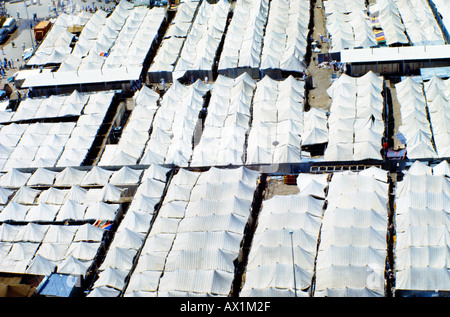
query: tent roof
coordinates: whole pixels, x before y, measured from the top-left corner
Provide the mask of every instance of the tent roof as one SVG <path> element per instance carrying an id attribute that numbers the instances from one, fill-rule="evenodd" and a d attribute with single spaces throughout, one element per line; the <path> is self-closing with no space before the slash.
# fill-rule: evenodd
<path id="1" fill-rule="evenodd" d="M 101 241 L 105 232 L 105 229 L 100 228 L 87 223 L 88 224 L 80 225 L 78 229 L 74 238 L 74 242 L 81 241 Z"/>

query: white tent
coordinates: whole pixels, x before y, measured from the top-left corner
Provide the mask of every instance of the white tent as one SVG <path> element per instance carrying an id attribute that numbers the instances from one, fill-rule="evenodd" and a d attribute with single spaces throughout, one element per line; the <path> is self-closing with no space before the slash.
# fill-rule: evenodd
<path id="1" fill-rule="evenodd" d="M 20 187 L 26 184 L 29 179 L 31 175 L 31 173 L 25 173 L 13 168 L 5 174 L 1 176 L 0 181 L 0 186 L 5 187 Z"/>
<path id="2" fill-rule="evenodd" d="M 131 249 L 123 248 L 116 247 L 108 252 L 108 254 L 99 269 L 102 270 L 109 268 L 124 270 L 130 270 L 133 265 L 133 259 L 136 254 L 136 251 Z"/>
<path id="3" fill-rule="evenodd" d="M 54 185 L 57 186 L 63 186 L 80 185 L 82 180 L 87 172 L 88 171 L 79 170 L 75 168 L 71 167 L 66 167 L 63 171 L 59 172 L 56 176 Z"/>
<path id="4" fill-rule="evenodd" d="M 57 214 L 60 207 L 58 205 L 54 205 L 42 203 L 40 203 L 36 206 L 32 206 L 28 212 L 25 218 L 26 221 L 52 221 L 55 219 L 56 215 Z"/>
<path id="5" fill-rule="evenodd" d="M 135 170 L 129 167 L 125 166 L 124 165 L 121 169 L 113 173 L 109 181 L 111 184 L 116 185 L 134 184 L 138 183 L 142 173 L 143 172 L 139 170 Z"/>
<path id="6" fill-rule="evenodd" d="M 56 221 L 74 220 L 77 221 L 82 220 L 84 219 L 84 215 L 87 207 L 81 203 L 79 203 L 73 200 L 70 199 L 65 201 L 63 205 L 61 207 L 56 217 Z"/>
<path id="7" fill-rule="evenodd" d="M 84 217 L 85 220 L 93 219 L 110 220 L 114 220 L 116 217 L 116 215 L 119 210 L 119 206 L 115 204 L 109 204 L 102 201 L 97 201 L 96 203 L 92 204 L 89 205 L 86 210 Z"/>
<path id="8" fill-rule="evenodd" d="M 122 248 L 126 248 L 130 249 L 139 250 L 142 246 L 145 237 L 145 233 L 136 232 L 127 228 L 124 229 L 119 231 L 118 231 L 114 238 L 113 243 L 112 241 L 110 249 L 117 247 Z"/>
<path id="9" fill-rule="evenodd" d="M 26 186 L 21 186 L 19 189 L 15 194 L 11 201 L 13 201 L 17 203 L 28 204 L 34 204 L 35 201 L 37 196 L 38 196 L 41 191 L 36 189 L 31 188 Z"/>
<path id="10" fill-rule="evenodd" d="M 13 193 L 15 193 L 16 192 L 12 189 L 9 189 L 0 187 L 0 204 L 4 205 L 5 204 L 6 204 Z"/>
<path id="11" fill-rule="evenodd" d="M 69 201 L 70 200 L 74 201 L 78 203 L 83 203 L 85 202 L 85 198 L 87 193 L 87 189 L 85 189 L 76 185 L 73 185 L 68 191 L 65 197 L 65 202 Z"/>
<path id="12" fill-rule="evenodd" d="M 104 286 L 99 286 L 101 287 L 96 287 L 92 289 L 92 291 L 86 296 L 89 297 L 118 297 L 118 296 L 120 293 L 120 291 L 116 289 L 114 289 L 110 287 Z"/>
<path id="13" fill-rule="evenodd" d="M 76 242 L 71 244 L 67 251 L 66 256 L 72 256 L 80 260 L 93 260 L 99 251 L 100 243 L 82 242 Z"/>
<path id="14" fill-rule="evenodd" d="M 100 287 L 106 287 L 104 286 L 110 287 L 114 289 L 121 290 L 125 285 L 125 279 L 127 275 L 127 270 L 123 269 L 107 268 L 99 274 L 99 278 L 95 281 L 94 286 L 94 290 Z"/>
<path id="15" fill-rule="evenodd" d="M 66 243 L 51 243 L 43 242 L 39 247 L 38 252 L 37 250 L 36 255 L 39 255 L 46 259 L 53 261 L 60 261 L 64 259 L 68 248 L 69 248 L 70 244 Z"/>
<path id="16" fill-rule="evenodd" d="M 350 294 L 357 296 L 384 296 L 385 281 L 384 276 L 386 254 L 387 208 L 388 187 L 386 183 L 378 181 L 374 176 L 354 174 L 335 173 L 331 179 L 327 196 L 328 204 L 324 214 L 321 232 L 321 240 L 317 254 L 316 285 L 314 296 L 346 296 Z M 369 283 L 369 276 L 374 278 Z M 358 188 L 358 184 L 365 185 Z"/>
<path id="17" fill-rule="evenodd" d="M 79 226 L 73 241 L 75 242 L 80 241 L 102 241 L 105 230 L 101 228 L 97 227 L 94 226 L 88 223 L 83 225 Z"/>
<path id="18" fill-rule="evenodd" d="M 22 227 L 15 238 L 15 241 L 30 242 L 41 242 L 43 239 L 49 227 L 48 225 L 40 225 L 32 223 L 28 223 L 28 224 Z"/>
<path id="19" fill-rule="evenodd" d="M 398 183 L 398 189 L 396 193 L 396 200 L 397 210 L 396 223 L 397 241 L 395 247 L 397 268 L 396 277 L 396 288 L 408 290 L 446 290 L 449 286 L 447 267 L 448 259 L 448 243 L 445 237 L 448 232 L 446 228 L 447 215 L 444 211 L 448 208 L 446 204 L 448 193 L 448 188 L 446 176 L 437 174 L 433 175 L 431 167 L 417 161 L 409 169 L 402 181 Z"/>
<path id="20" fill-rule="evenodd" d="M 121 225 L 118 229 L 119 231 L 127 229 L 135 232 L 146 233 L 149 229 L 152 216 L 151 214 L 146 212 L 135 210 L 130 210 L 125 216 L 121 223 Z"/>
<path id="21" fill-rule="evenodd" d="M 98 166 L 93 166 L 91 170 L 88 172 L 86 174 L 81 182 L 81 185 L 106 185 L 113 172 L 105 169 Z"/>
<path id="22" fill-rule="evenodd" d="M 63 204 L 66 195 L 68 191 L 69 190 L 59 189 L 55 187 L 50 187 L 49 189 L 45 190 L 39 195 L 38 199 L 38 203 L 54 204 L 59 205 Z"/>
<path id="23" fill-rule="evenodd" d="M 216 295 L 227 295 L 230 291 L 230 287 L 234 274 L 217 270 L 202 271 L 198 270 L 189 270 L 180 269 L 170 272 L 166 272 L 160 283 L 159 288 L 159 292 L 172 291 L 183 291 L 188 294 L 197 293 Z"/>
<path id="24" fill-rule="evenodd" d="M 5 223 L 3 223 L 0 227 L 0 241 L 4 242 L 13 241 L 17 234 L 20 229 L 20 226 L 12 225 Z"/>
<path id="25" fill-rule="evenodd" d="M 234 10 L 233 18 L 229 25 L 224 44 L 224 51 L 233 50 L 233 47 L 237 49 L 237 56 L 234 60 L 235 63 L 229 63 L 233 60 L 225 58 L 230 54 L 223 54 L 219 62 L 219 71 L 228 68 L 244 67 L 255 68 L 259 67 L 263 39 L 262 38 L 263 27 L 267 20 L 268 14 L 268 1 L 264 0 L 260 1 L 240 2 Z"/>
<path id="26" fill-rule="evenodd" d="M 44 168 L 38 168 L 29 179 L 27 183 L 28 186 L 41 185 L 53 185 L 53 183 L 57 174 L 58 173 Z"/>
<path id="27" fill-rule="evenodd" d="M 15 221 L 24 221 L 25 217 L 27 213 L 30 208 L 30 206 L 19 204 L 21 203 L 9 202 L 7 206 L 0 212 L 0 221 L 12 220 Z"/>
<path id="28" fill-rule="evenodd" d="M 91 261 L 85 261 L 79 260 L 73 257 L 74 256 L 69 256 L 58 265 L 57 271 L 58 273 L 76 275 L 80 275 L 85 276 L 88 270 L 92 263 Z"/>
<path id="29" fill-rule="evenodd" d="M 43 242 L 54 243 L 67 243 L 67 244 L 71 243 L 74 237 L 75 233 L 78 228 L 78 226 L 69 226 L 51 225 L 46 233 L 45 238 L 44 236 Z"/>
<path id="30" fill-rule="evenodd" d="M 49 275 L 53 272 L 54 272 L 56 267 L 56 263 L 39 255 L 36 255 L 30 263 L 26 271 L 27 274 L 42 275 Z"/>
<path id="31" fill-rule="evenodd" d="M 449 163 L 445 160 L 440 163 L 436 165 L 432 168 L 433 174 L 434 175 L 444 175 L 448 177 L 450 177 L 450 172 Z"/>

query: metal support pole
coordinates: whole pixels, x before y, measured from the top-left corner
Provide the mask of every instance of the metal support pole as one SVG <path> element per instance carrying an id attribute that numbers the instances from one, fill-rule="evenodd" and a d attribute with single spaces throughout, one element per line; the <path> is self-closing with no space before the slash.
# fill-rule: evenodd
<path id="1" fill-rule="evenodd" d="M 291 240 L 292 259 L 292 266 L 293 270 L 294 284 L 295 297 L 297 297 L 297 293 L 296 278 L 295 269 L 294 260 L 294 256 L 293 239 L 293 232 L 294 231 L 290 230 Z"/>

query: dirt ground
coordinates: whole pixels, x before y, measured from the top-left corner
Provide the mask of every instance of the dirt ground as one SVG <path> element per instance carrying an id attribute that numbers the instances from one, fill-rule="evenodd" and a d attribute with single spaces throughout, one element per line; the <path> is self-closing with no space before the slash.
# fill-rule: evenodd
<path id="1" fill-rule="evenodd" d="M 319 52 L 312 52 L 311 61 L 308 67 L 308 73 L 312 76 L 314 89 L 310 90 L 309 95 L 309 105 L 314 108 L 320 108 L 329 110 L 331 100 L 326 91 L 330 86 L 332 82 L 331 80 L 333 72 L 332 68 L 319 68 L 315 63 L 315 59 Z M 323 0 L 317 0 L 314 10 L 314 28 L 312 36 L 315 41 L 320 41 L 320 34 L 326 35 L 325 18 L 323 8 Z M 324 42 L 320 49 L 322 54 L 328 52 L 329 46 L 328 42 Z"/>
<path id="2" fill-rule="evenodd" d="M 299 188 L 295 185 L 290 185 L 284 184 L 284 182 L 283 177 L 277 176 L 279 177 L 270 177 L 270 175 L 267 179 L 267 185 L 264 194 L 264 200 L 267 200 L 277 195 L 291 195 L 299 193 Z"/>

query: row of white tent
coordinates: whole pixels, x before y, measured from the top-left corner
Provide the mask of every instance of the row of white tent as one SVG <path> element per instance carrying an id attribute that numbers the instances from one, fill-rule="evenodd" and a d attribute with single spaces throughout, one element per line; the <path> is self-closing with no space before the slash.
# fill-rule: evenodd
<path id="1" fill-rule="evenodd" d="M 106 114 L 112 102 L 114 96 L 114 92 L 107 91 L 91 94 L 88 102 L 83 110 L 83 114 L 79 117 L 73 130 L 55 166 L 59 167 L 74 166 L 80 166 L 86 157 L 97 135 L 97 133 L 103 123 Z M 51 166 L 53 165 L 45 164 L 43 166 Z"/>
<path id="2" fill-rule="evenodd" d="M 279 82 L 270 78 L 269 76 L 265 76 L 262 80 L 257 83 L 255 93 L 253 100 L 253 107 L 252 126 L 248 138 L 247 155 L 246 164 L 301 162 L 301 135 L 303 131 L 304 89 L 304 82 L 298 81 L 291 76 L 284 80 Z"/>
<path id="3" fill-rule="evenodd" d="M 117 196 L 121 195 L 122 190 L 112 185 L 106 185 L 101 189 L 93 189 L 87 190 L 80 187 L 74 187 L 68 190 L 52 188 L 41 192 L 28 188 L 22 188 L 17 192 L 18 198 L 27 195 L 33 197 L 37 191 L 40 196 L 36 198 L 37 204 L 31 205 L 11 201 L 0 211 L 0 221 L 5 222 L 27 222 L 32 223 L 76 221 L 106 221 L 113 222 L 121 211 L 119 203 L 108 203 L 102 200 L 106 197 Z M 92 201 L 81 201 L 80 196 Z M 71 198 L 78 198 L 76 201 Z M 23 202 L 23 199 L 18 200 Z"/>
<path id="4" fill-rule="evenodd" d="M 131 203 L 115 234 L 113 241 L 109 247 L 108 252 L 99 269 L 98 274 L 98 279 L 96 279 L 88 296 L 93 297 L 116 296 L 125 288 L 126 281 L 134 265 L 134 260 L 136 256 L 142 248 L 147 234 L 149 230 L 156 206 L 161 200 L 165 187 L 169 169 L 154 165 L 152 165 L 144 171 L 141 180 Z"/>
<path id="5" fill-rule="evenodd" d="M 432 1 L 440 15 L 443 23 L 448 33 L 450 29 L 450 9 L 446 0 L 432 0 Z"/>
<path id="6" fill-rule="evenodd" d="M 0 271 L 7 273 L 48 275 L 55 271 L 64 274 L 81 275 L 85 276 L 89 269 L 92 265 L 96 256 L 103 244 L 105 229 L 89 224 L 77 225 L 42 225 L 33 223 L 17 226 L 4 223 L 0 225 Z"/>
<path id="7" fill-rule="evenodd" d="M 242 167 L 237 169 L 222 169 L 212 168 L 206 172 L 193 172 L 181 169 L 172 179 L 162 206 L 146 240 L 136 266 L 123 296 L 225 296 L 230 292 L 235 270 L 233 262 L 239 255 L 241 242 L 250 213 L 259 173 Z"/>
<path id="8" fill-rule="evenodd" d="M 208 107 L 208 114 L 205 120 L 200 142 L 195 146 L 190 166 L 203 166 L 226 165 L 230 164 L 235 165 L 240 165 L 244 164 L 245 138 L 250 125 L 251 113 L 251 103 L 256 82 L 246 73 L 243 74 L 234 79 L 219 75 L 213 86 L 211 96 Z"/>
<path id="9" fill-rule="evenodd" d="M 209 71 L 213 68 L 217 50 L 221 41 L 225 29 L 230 8 L 230 4 L 228 0 L 222 0 L 215 4 L 211 4 L 204 0 L 200 5 L 197 12 L 196 17 L 191 26 L 190 31 L 184 43 L 178 60 L 174 70 L 176 72 L 182 72 L 192 70 L 198 70 Z"/>
<path id="10" fill-rule="evenodd" d="M 125 166 L 116 171 L 106 169 L 98 166 L 94 166 L 88 170 L 81 169 L 74 167 L 67 167 L 60 171 L 56 171 L 45 168 L 37 168 L 33 173 L 22 172 L 17 169 L 12 169 L 0 176 L 0 188 L 13 189 L 17 189 L 23 186 L 32 187 L 48 187 L 50 186 L 59 188 L 63 187 L 82 186 L 103 186 L 109 184 L 117 186 L 124 185 L 129 185 L 138 183 L 141 173 L 139 170 L 134 170 L 129 167 Z M 0 204 L 5 204 L 2 199 Z"/>
<path id="11" fill-rule="evenodd" d="M 316 266 L 316 282 L 314 296 L 319 297 L 325 296 L 342 297 L 385 296 L 385 266 L 387 254 L 387 247 L 386 238 L 388 223 L 388 193 L 387 172 L 373 167 L 357 173 L 347 172 L 333 174 L 328 187 L 327 204 L 322 223 Z"/>
<path id="12" fill-rule="evenodd" d="M 319 233 L 322 221 L 324 201 L 328 174 L 298 174 L 297 183 L 300 193 L 293 195 L 277 195 L 267 200 L 263 201 L 251 247 L 245 275 L 245 283 L 240 293 L 240 297 L 265 297 L 292 296 L 309 297 L 312 293 L 312 284 Z"/>
<path id="13" fill-rule="evenodd" d="M 300 145 L 326 144 L 328 138 L 327 117 L 324 109 L 314 108 L 307 112 L 303 112 L 304 94 L 304 82 L 296 80 L 291 76 L 280 82 L 265 76 L 258 84 L 247 72 L 233 79 L 220 74 L 214 84 L 208 85 L 198 80 L 192 85 L 183 85 L 177 80 L 170 87 L 161 99 L 156 92 L 145 86 L 135 94 L 131 102 L 134 108 L 118 144 L 107 144 L 98 165 L 171 164 L 179 166 L 205 166 L 255 164 L 288 163 L 301 161 Z M 211 97 L 208 104 L 206 120 L 203 122 L 198 118 L 204 104 L 204 95 L 211 90 Z M 302 156 L 309 157 L 309 153 L 303 152 Z M 247 147 L 246 140 L 248 134 L 249 140 Z"/>
<path id="14" fill-rule="evenodd" d="M 153 90 L 144 85 L 139 91 L 136 91 L 130 103 L 132 111 L 124 128 L 120 139 L 117 144 L 106 144 L 105 149 L 98 164 L 99 166 L 108 165 L 116 166 L 125 165 L 136 165 L 143 153 L 146 145 L 150 137 L 150 133 L 154 117 L 159 105 L 158 101 L 161 96 Z"/>
<path id="15" fill-rule="evenodd" d="M 402 124 L 399 129 L 406 139 L 407 151 L 407 156 L 411 159 L 445 157 L 449 156 L 450 142 L 449 136 L 448 113 L 448 89 L 445 87 L 447 82 L 435 76 L 431 80 L 425 83 L 420 82 L 408 77 L 395 85 L 397 96 L 400 106 Z"/>
<path id="16" fill-rule="evenodd" d="M 75 45 L 73 50 L 70 55 L 61 65 L 59 69 L 61 71 L 71 70 L 74 68 L 73 63 L 76 59 L 80 59 L 87 55 L 90 51 L 97 52 L 97 54 L 101 54 L 101 49 L 99 46 L 102 42 L 102 38 L 106 38 L 106 32 L 103 34 L 100 33 L 101 29 L 105 26 L 107 15 L 103 10 L 98 10 L 91 18 L 86 24 L 81 32 L 79 37 Z M 99 40 L 97 45 L 95 43 L 97 38 Z M 105 27 L 105 31 L 107 30 Z"/>
<path id="17" fill-rule="evenodd" d="M 27 98 L 20 102 L 16 111 L 4 110 L 3 122 L 15 122 L 23 120 L 38 119 L 51 118 L 67 116 L 78 116 L 82 114 L 83 110 L 89 99 L 89 94 L 85 94 L 79 93 L 76 89 L 71 95 L 53 95 L 47 98 Z M 9 116 L 5 115 L 9 113 Z"/>
<path id="18" fill-rule="evenodd" d="M 400 105 L 401 121 L 401 126 L 397 129 L 406 138 L 407 154 L 408 158 L 412 159 L 419 158 L 423 158 L 427 157 L 432 158 L 437 156 L 432 143 L 432 133 L 430 124 L 427 118 L 426 100 L 424 96 L 422 84 L 408 77 L 395 85 L 397 99 Z"/>
<path id="19" fill-rule="evenodd" d="M 111 15 L 102 10 L 98 10 L 86 23 L 74 48 L 67 47 L 62 51 L 54 50 L 51 56 L 36 55 L 30 59 L 31 65 L 62 64 L 56 72 L 27 75 L 22 87 L 55 86 L 59 85 L 92 83 L 129 80 L 138 80 L 143 64 L 151 46 L 157 38 L 160 27 L 165 18 L 166 12 L 164 8 L 155 7 L 151 9 L 141 6 L 136 7 L 126 0 L 122 0 L 115 8 Z M 65 33 L 72 34 L 65 29 Z"/>
<path id="20" fill-rule="evenodd" d="M 165 9 L 161 7 L 155 7 L 150 10 L 144 7 L 136 7 L 130 11 L 130 14 L 113 45 L 111 48 L 103 66 L 105 68 L 117 68 L 142 67 L 146 57 L 151 47 L 158 37 L 159 30 L 165 18 Z"/>
<path id="21" fill-rule="evenodd" d="M 407 33 L 412 45 L 442 45 L 446 44 L 441 30 L 436 20 L 427 0 L 393 0 L 398 8 L 399 12 Z"/>
<path id="22" fill-rule="evenodd" d="M 228 27 L 227 32 L 218 66 L 219 71 L 234 68 L 260 68 L 262 47 L 264 39 L 264 30 L 269 13 L 269 0 L 244 0 L 236 3 L 233 12 L 233 17 Z"/>
<path id="23" fill-rule="evenodd" d="M 330 108 L 330 114 L 328 118 L 328 124 L 329 134 L 328 145 L 324 155 L 324 161 L 341 161 L 370 159 L 381 160 L 382 139 L 384 132 L 383 110 L 384 104 L 382 93 L 383 87 L 383 78 L 371 72 L 359 77 L 351 77 L 345 74 L 341 75 L 326 91 L 332 100 Z"/>
<path id="24" fill-rule="evenodd" d="M 331 39 L 330 52 L 338 52 L 345 49 L 360 48 L 367 48 L 377 46 L 377 43 L 370 19 L 367 13 L 367 9 L 364 2 L 357 0 L 348 0 L 344 1 L 336 0 L 329 0 L 324 3 L 326 18 L 326 27 Z"/>
<path id="25" fill-rule="evenodd" d="M 407 290 L 450 290 L 450 276 L 448 268 L 448 261 L 450 254 L 449 242 L 450 224 L 449 211 L 450 182 L 448 176 L 450 176 L 448 163 L 445 161 L 432 167 L 416 160 L 405 174 L 401 182 L 397 182 L 395 201 L 396 209 L 395 218 L 396 230 L 395 257 L 396 279 L 396 289 Z"/>
<path id="26" fill-rule="evenodd" d="M 310 1 L 304 0 L 294 2 L 286 0 L 271 1 L 267 24 L 265 30 L 264 43 L 261 58 L 261 69 L 281 69 L 287 71 L 301 72 L 306 68 L 303 62 L 307 47 L 307 40 L 310 11 Z"/>
<path id="27" fill-rule="evenodd" d="M 218 71 L 226 74 L 228 69 L 244 68 L 279 69 L 290 71 L 302 72 L 305 68 L 303 58 L 306 52 L 309 17 L 309 1 L 291 2 L 284 0 L 275 1 L 269 8 L 268 0 L 247 0 L 236 3 L 233 12 L 233 16 L 228 27 L 221 56 L 218 62 Z M 211 71 L 218 45 L 222 37 L 226 25 L 230 4 L 228 0 L 222 0 L 213 5 L 203 1 L 199 6 L 197 2 L 183 2 L 178 9 L 174 19 L 166 32 L 165 37 L 149 70 L 154 81 L 158 73 L 175 73 L 177 78 L 181 77 L 186 71 L 194 70 Z"/>
<path id="28" fill-rule="evenodd" d="M 438 156 L 441 157 L 450 157 L 450 79 L 444 80 L 434 75 L 430 80 L 423 83 L 425 95 L 434 142 Z"/>
<path id="29" fill-rule="evenodd" d="M 173 71 L 187 36 L 191 27 L 199 6 L 200 2 L 194 1 L 185 1 L 180 3 L 177 9 L 177 13 L 169 25 L 163 40 L 151 65 L 149 71 L 150 73 L 169 72 Z"/>
<path id="30" fill-rule="evenodd" d="M 58 72 L 74 72 L 86 70 L 118 69 L 132 67 L 142 67 L 145 58 L 153 42 L 157 37 L 159 28 L 165 17 L 165 10 L 162 8 L 154 8 L 150 10 L 142 6 L 133 8 L 133 5 L 125 1 L 121 1 L 109 17 L 104 11 L 99 10 L 89 21 L 84 28 L 72 52 L 62 63 Z"/>
<path id="31" fill-rule="evenodd" d="M 13 120 L 20 113 L 22 120 L 34 118 L 37 113 L 51 116 L 56 115 L 57 109 L 61 109 L 74 116 L 79 115 L 77 122 L 10 123 L 2 126 L 0 130 L 1 153 L 0 158 L 0 169 L 7 171 L 13 168 L 66 166 L 79 166 L 86 156 L 94 140 L 108 110 L 114 95 L 114 92 L 102 92 L 86 95 L 75 92 L 68 96 L 54 96 L 44 99 L 26 99 L 19 104 L 18 111 L 13 116 Z M 49 112 L 45 113 L 50 108 L 55 110 L 53 115 Z"/>
<path id="32" fill-rule="evenodd" d="M 383 31 L 385 37 L 386 43 L 389 46 L 396 43 L 403 44 L 409 44 L 409 40 L 406 34 L 406 30 L 401 18 L 399 11 L 394 1 L 395 0 L 377 0 L 375 4 L 370 7 L 371 14 L 375 15 L 378 19 L 381 27 Z"/>
<path id="33" fill-rule="evenodd" d="M 65 145 L 70 145 L 67 142 L 75 126 L 75 122 L 65 122 L 63 123 L 53 123 L 13 124 L 4 125 L 0 131 L 0 169 L 3 171 L 8 171 L 16 167 L 29 167 L 54 166 L 62 152 Z"/>
<path id="34" fill-rule="evenodd" d="M 56 20 L 40 45 L 34 54 L 26 64 L 30 66 L 36 66 L 48 64 L 58 64 L 69 55 L 71 50 L 70 45 L 75 35 L 67 30 L 71 26 L 75 23 L 80 26 L 84 26 L 92 14 L 86 12 L 82 12 L 75 16 L 64 13 L 57 17 Z"/>
<path id="35" fill-rule="evenodd" d="M 97 220 L 114 221 L 121 210 L 120 205 L 127 193 L 127 186 L 138 184 L 142 172 L 125 166 L 116 171 L 108 170 L 96 166 L 89 170 L 81 170 L 71 167 L 66 168 L 60 172 L 39 168 L 33 173 L 21 172 L 15 169 L 3 175 L 0 180 L 1 184 L 0 190 L 1 204 L 0 221 L 32 222 L 77 221 Z"/>
<path id="36" fill-rule="evenodd" d="M 193 148 L 193 137 L 195 129 L 199 120 L 199 114 L 204 104 L 204 97 L 210 86 L 197 79 L 195 83 L 188 86 L 184 86 L 177 81 L 166 91 L 160 102 L 160 106 L 155 115 L 152 125 L 152 132 L 149 140 L 146 145 L 140 164 L 174 164 L 178 166 L 187 166 L 192 154 Z"/>

